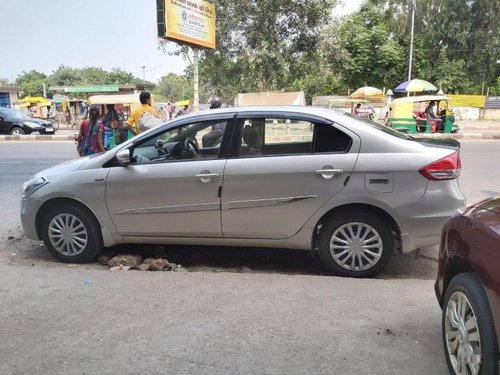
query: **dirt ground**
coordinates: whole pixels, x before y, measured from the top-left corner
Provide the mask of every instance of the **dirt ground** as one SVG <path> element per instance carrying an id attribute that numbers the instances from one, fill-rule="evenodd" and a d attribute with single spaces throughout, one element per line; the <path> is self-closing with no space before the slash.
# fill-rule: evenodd
<path id="1" fill-rule="evenodd" d="M 166 258 L 170 262 L 180 265 L 186 270 L 195 272 L 270 273 L 313 275 L 329 275 L 310 252 L 306 251 L 283 249 L 194 246 L 123 245 L 122 245 L 104 250 L 111 255 L 137 254 L 147 258 Z M 88 264 L 64 264 L 52 257 L 43 243 L 27 239 L 22 232 L 22 227 L 18 227 L 7 231 L 0 239 L 0 262 L 13 265 L 17 264 L 38 267 L 77 267 L 87 269 L 108 269 L 109 267 L 100 264 L 96 261 Z M 396 254 L 386 270 L 378 278 L 384 279 L 401 278 L 424 279 L 434 279 L 437 271 L 437 247 L 429 247 L 406 255 Z"/>

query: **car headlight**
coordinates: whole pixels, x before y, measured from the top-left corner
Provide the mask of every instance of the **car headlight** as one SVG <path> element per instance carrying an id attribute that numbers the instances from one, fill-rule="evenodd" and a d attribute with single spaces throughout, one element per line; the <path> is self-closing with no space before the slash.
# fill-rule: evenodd
<path id="1" fill-rule="evenodd" d="M 48 179 L 44 177 L 38 177 L 24 183 L 23 186 L 23 190 L 24 190 L 23 194 L 23 198 L 26 198 L 32 195 L 36 190 L 49 183 Z"/>
<path id="2" fill-rule="evenodd" d="M 24 124 L 25 125 L 31 128 L 41 128 L 43 127 L 39 124 L 35 122 L 29 121 L 25 121 Z"/>

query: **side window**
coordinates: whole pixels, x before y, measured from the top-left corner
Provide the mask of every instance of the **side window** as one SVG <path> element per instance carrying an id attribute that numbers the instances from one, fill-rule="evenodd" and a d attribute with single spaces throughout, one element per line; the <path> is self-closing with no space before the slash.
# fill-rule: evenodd
<path id="1" fill-rule="evenodd" d="M 312 123 L 305 121 L 278 118 L 254 118 L 254 119 L 244 119 L 242 138 L 240 149 L 240 156 L 263 155 L 278 155 L 301 154 L 308 154 L 312 152 L 313 133 L 314 127 Z"/>
<path id="2" fill-rule="evenodd" d="M 134 148 L 132 152 L 132 159 L 137 164 L 163 163 L 173 161 L 199 159 L 217 159 L 219 154 L 220 146 L 226 129 L 227 121 L 218 122 L 204 122 L 189 124 L 166 130 L 163 132 L 145 140 Z"/>
<path id="3" fill-rule="evenodd" d="M 332 152 L 343 153 L 347 152 L 350 148 L 352 143 L 352 139 L 347 135 L 332 125 L 316 124 L 315 127 L 315 139 L 313 151 L 315 153 L 330 153 Z"/>

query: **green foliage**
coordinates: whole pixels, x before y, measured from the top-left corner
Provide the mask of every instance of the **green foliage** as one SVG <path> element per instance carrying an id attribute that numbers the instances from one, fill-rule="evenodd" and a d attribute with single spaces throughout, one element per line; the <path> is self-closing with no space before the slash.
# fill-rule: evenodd
<path id="1" fill-rule="evenodd" d="M 193 96 L 193 85 L 192 81 L 182 76 L 173 73 L 169 73 L 161 78 L 158 85 L 157 91 L 161 96 L 164 100 L 172 102 L 192 98 Z"/>
<path id="2" fill-rule="evenodd" d="M 500 2 L 496 0 L 416 0 L 415 35 L 414 77 L 428 80 L 438 85 L 441 81 L 444 89 L 466 93 L 480 93 L 482 83 L 493 84 L 499 72 L 500 40 L 500 23 L 497 18 L 500 13 Z M 409 45 L 408 37 L 411 19 L 411 0 L 366 0 L 384 11 L 387 26 L 400 45 L 407 49 Z"/>
<path id="3" fill-rule="evenodd" d="M 364 3 L 359 11 L 349 16 L 336 25 L 331 26 L 329 33 L 332 37 L 325 42 L 327 60 L 333 69 L 337 70 L 343 78 L 344 83 L 353 90 L 361 86 L 392 87 L 402 80 L 401 75 L 404 71 L 407 59 L 404 48 L 392 37 L 386 24 L 384 14 L 374 4 Z"/>
<path id="4" fill-rule="evenodd" d="M 131 84 L 144 83 L 141 79 L 134 77 L 132 74 L 114 67 L 110 73 L 98 67 L 88 67 L 80 69 L 61 65 L 49 76 L 33 70 L 29 72 L 24 72 L 19 75 L 15 82 L 22 90 L 22 96 L 39 96 L 43 95 L 43 83 L 46 87 L 53 86 L 93 85 L 118 84 Z M 154 86 L 154 83 L 146 82 L 152 86 Z"/>
<path id="5" fill-rule="evenodd" d="M 1 77 L 0 78 L 0 87 L 3 87 L 11 85 L 11 83 L 8 79 Z"/>
<path id="6" fill-rule="evenodd" d="M 48 77 L 45 74 L 32 70 L 28 72 L 24 72 L 16 78 L 16 85 L 22 89 L 23 96 L 43 96 L 43 84 L 47 82 Z"/>

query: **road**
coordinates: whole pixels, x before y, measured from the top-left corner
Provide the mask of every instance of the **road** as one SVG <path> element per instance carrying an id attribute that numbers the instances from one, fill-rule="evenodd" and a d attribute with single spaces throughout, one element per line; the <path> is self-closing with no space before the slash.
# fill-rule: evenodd
<path id="1" fill-rule="evenodd" d="M 0 144 L 0 188 L 3 193 L 0 227 L 0 374 L 162 374 L 166 373 L 323 374 L 447 374 L 440 333 L 440 311 L 433 294 L 433 280 L 435 273 L 435 248 L 426 249 L 425 253 L 396 258 L 381 278 L 373 280 L 356 280 L 322 276 L 303 252 L 282 252 L 267 265 L 253 263 L 255 257 L 269 258 L 275 251 L 241 252 L 233 260 L 237 267 L 227 267 L 221 257 L 231 250 L 210 249 L 216 256 L 207 260 L 209 267 L 192 268 L 188 273 L 108 272 L 95 265 L 72 267 L 55 262 L 38 244 L 21 242 L 17 245 L 6 238 L 9 233 L 17 235 L 20 226 L 18 215 L 21 183 L 37 171 L 75 156 L 73 143 L 29 143 L 5 142 Z M 470 203 L 495 194 L 500 194 L 499 141 L 463 141 L 461 186 Z M 238 274 L 238 267 L 250 265 L 253 271 Z M 17 262 L 15 252 L 25 252 L 23 260 Z"/>

